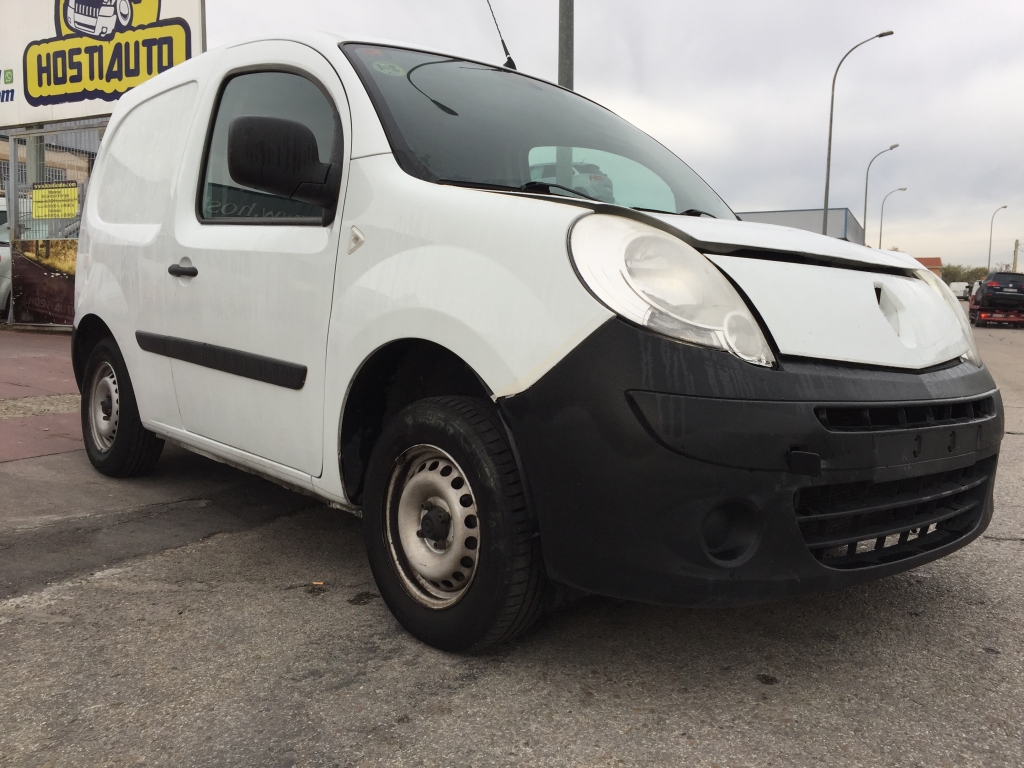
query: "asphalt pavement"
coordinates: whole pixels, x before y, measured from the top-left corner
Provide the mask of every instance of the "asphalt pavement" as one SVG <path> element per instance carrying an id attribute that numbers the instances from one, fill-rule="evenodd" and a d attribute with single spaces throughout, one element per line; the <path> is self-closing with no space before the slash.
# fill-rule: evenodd
<path id="1" fill-rule="evenodd" d="M 981 350 L 1003 393 L 1008 422 L 996 488 L 996 516 L 985 536 L 956 554 L 908 573 L 856 588 L 768 605 L 724 610 L 685 610 L 590 598 L 551 616 L 519 642 L 473 657 L 443 654 L 406 636 L 381 603 L 367 566 L 356 519 L 246 474 L 170 446 L 152 477 L 114 481 L 92 471 L 72 427 L 74 398 L 68 399 L 70 365 L 59 339 L 0 331 L 0 453 L 0 537 L 0 766 L 518 766 L 1020 766 L 1024 760 L 1024 330 L 978 329 Z M 45 437 L 56 417 L 66 418 L 61 438 Z"/>

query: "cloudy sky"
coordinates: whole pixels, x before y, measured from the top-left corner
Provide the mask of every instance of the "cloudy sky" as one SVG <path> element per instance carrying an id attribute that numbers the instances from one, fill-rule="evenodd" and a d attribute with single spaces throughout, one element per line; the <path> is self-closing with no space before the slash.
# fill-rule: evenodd
<path id="1" fill-rule="evenodd" d="M 846 60 L 838 77 L 830 205 L 849 208 L 862 220 L 865 166 L 875 153 L 897 142 L 901 147 L 879 158 L 873 166 L 868 207 L 868 240 L 877 246 L 880 202 L 886 192 L 906 185 L 887 202 L 883 248 L 895 246 L 916 256 L 940 256 L 946 263 L 985 264 L 991 213 L 1001 204 L 1010 206 L 995 217 L 993 262 L 1009 261 L 1015 238 L 1024 239 L 1024 3 L 1019 0 L 828 0 L 747 0 L 576 0 L 576 90 L 616 111 L 676 151 L 738 211 L 821 207 L 823 195 L 830 83 L 838 59 L 857 42 L 889 28 L 896 35 L 866 44 Z M 504 59 L 484 0 L 207 0 L 210 47 L 295 27 L 400 40 L 500 64 Z M 519 69 L 552 80 L 557 78 L 557 0 L 491 0 Z"/>

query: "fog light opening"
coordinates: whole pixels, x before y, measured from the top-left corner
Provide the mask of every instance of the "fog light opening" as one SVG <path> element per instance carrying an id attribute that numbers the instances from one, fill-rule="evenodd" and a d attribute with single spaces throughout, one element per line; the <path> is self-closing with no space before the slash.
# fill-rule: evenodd
<path id="1" fill-rule="evenodd" d="M 704 519 L 700 528 L 701 543 L 707 557 L 717 565 L 724 567 L 736 567 L 748 561 L 755 553 L 761 540 L 762 516 L 755 508 L 743 502 L 727 502 L 711 510 Z"/>

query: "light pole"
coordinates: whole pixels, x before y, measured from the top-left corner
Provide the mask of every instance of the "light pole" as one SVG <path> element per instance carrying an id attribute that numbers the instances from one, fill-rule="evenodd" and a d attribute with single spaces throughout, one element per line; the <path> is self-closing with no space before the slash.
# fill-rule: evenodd
<path id="1" fill-rule="evenodd" d="M 881 208 L 879 239 L 879 250 L 882 246 L 882 235 L 884 219 L 884 208 L 885 202 L 890 195 L 899 191 L 906 191 L 906 187 L 893 190 L 884 197 Z"/>
<path id="2" fill-rule="evenodd" d="M 866 245 L 867 237 L 867 212 L 868 190 L 868 185 L 870 169 L 875 159 L 876 159 L 881 155 L 896 148 L 900 145 L 898 143 L 892 145 L 887 149 L 876 154 L 868 164 L 865 179 L 864 206 L 863 213 L 864 239 Z"/>
<path id="3" fill-rule="evenodd" d="M 994 211 L 990 220 L 990 236 L 988 256 L 988 270 L 991 271 L 991 257 L 993 233 L 994 218 L 998 211 L 1007 208 L 1007 205 L 1003 205 L 998 208 Z"/>
<path id="4" fill-rule="evenodd" d="M 823 219 L 822 234 L 827 234 L 827 223 L 829 196 L 830 171 L 833 125 L 835 84 L 839 69 L 844 61 L 854 50 L 876 38 L 891 36 L 894 31 L 885 31 L 863 41 L 852 48 L 844 55 L 837 66 L 833 79 L 831 100 L 830 105 L 830 113 L 825 188 Z"/>

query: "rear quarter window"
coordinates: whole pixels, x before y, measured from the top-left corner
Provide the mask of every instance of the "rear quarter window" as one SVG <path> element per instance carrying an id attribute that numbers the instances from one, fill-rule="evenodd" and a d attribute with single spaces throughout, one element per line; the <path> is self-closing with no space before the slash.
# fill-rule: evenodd
<path id="1" fill-rule="evenodd" d="M 155 224 L 163 221 L 170 202 L 173 184 L 182 159 L 186 137 L 199 86 L 191 82 L 162 93 L 133 108 L 120 122 L 109 142 L 91 192 L 96 196 L 98 217 L 104 222 L 131 224 Z"/>

